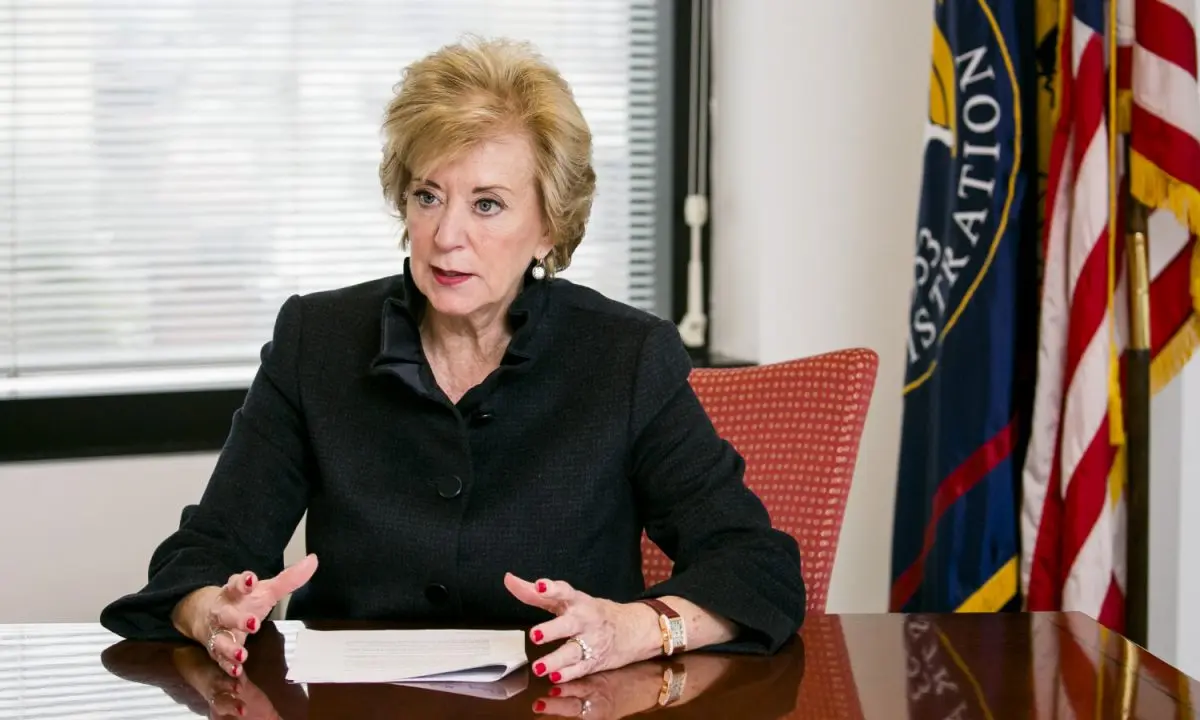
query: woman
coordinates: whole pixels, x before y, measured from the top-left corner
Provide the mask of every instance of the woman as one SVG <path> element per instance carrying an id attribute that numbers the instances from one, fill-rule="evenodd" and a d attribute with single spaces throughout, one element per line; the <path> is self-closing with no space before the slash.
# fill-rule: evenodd
<path id="1" fill-rule="evenodd" d="M 128 638 L 191 638 L 235 678 L 249 655 L 244 644 L 277 602 L 292 593 L 288 617 L 525 624 L 537 645 L 570 639 L 535 661 L 533 671 L 557 683 L 675 651 L 697 648 L 773 652 L 798 631 L 806 605 L 796 542 L 772 527 L 762 504 L 742 483 L 743 461 L 717 434 L 688 384 L 689 359 L 672 324 L 555 277 L 581 242 L 594 191 L 590 131 L 563 78 L 522 44 L 481 42 L 447 47 L 410 66 L 388 109 L 380 174 L 385 197 L 403 219 L 408 256 L 401 276 L 286 300 L 203 497 L 153 555 L 146 587 L 107 606 L 100 619 L 109 629 Z M 672 578 L 647 590 L 640 570 L 642 528 L 677 564 Z M 305 512 L 308 558 L 283 570 L 282 552 Z"/>

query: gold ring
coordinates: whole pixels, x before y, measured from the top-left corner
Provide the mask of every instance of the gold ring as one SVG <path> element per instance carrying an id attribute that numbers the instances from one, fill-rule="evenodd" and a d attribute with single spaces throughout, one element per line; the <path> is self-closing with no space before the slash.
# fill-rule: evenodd
<path id="1" fill-rule="evenodd" d="M 239 643 L 236 636 L 232 631 L 226 628 L 210 628 L 210 635 L 206 644 L 208 652 L 211 656 L 214 652 L 215 640 L 217 636 L 223 633 L 228 635 L 235 644 Z"/>

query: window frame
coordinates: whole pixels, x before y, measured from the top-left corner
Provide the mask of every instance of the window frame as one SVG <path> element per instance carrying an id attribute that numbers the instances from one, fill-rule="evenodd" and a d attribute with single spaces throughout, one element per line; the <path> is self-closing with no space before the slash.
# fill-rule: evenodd
<path id="1" fill-rule="evenodd" d="M 246 388 L 0 399 L 0 463 L 10 462 L 219 451 L 225 443 L 234 413 L 242 406 Z M 657 215 L 656 306 L 676 323 L 681 320 L 686 307 L 689 231 L 681 212 L 687 192 L 687 154 L 692 12 L 694 0 L 666 0 L 659 3 L 659 77 L 668 79 L 659 86 L 657 195 L 661 200 Z M 690 351 L 696 366 L 730 366 L 744 363 L 709 357 L 707 336 L 703 347 Z M 705 264 L 704 303 L 707 308 L 710 296 L 709 248 L 711 222 L 704 229 L 702 244 Z"/>

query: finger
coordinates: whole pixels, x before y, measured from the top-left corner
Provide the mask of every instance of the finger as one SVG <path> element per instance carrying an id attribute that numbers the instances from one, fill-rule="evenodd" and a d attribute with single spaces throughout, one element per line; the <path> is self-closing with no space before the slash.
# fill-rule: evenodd
<path id="1" fill-rule="evenodd" d="M 210 613 L 209 626 L 213 628 L 222 628 L 250 633 L 256 632 L 260 624 L 256 613 L 249 611 L 245 602 L 236 605 L 226 602 L 218 602 Z"/>
<path id="2" fill-rule="evenodd" d="M 544 675 L 556 684 L 566 682 L 583 676 L 595 666 L 596 658 L 586 661 L 582 660 L 582 650 L 576 642 L 567 642 L 545 656 L 534 665 L 535 674 Z M 538 668 L 544 671 L 537 674 Z"/>
<path id="3" fill-rule="evenodd" d="M 574 697 L 550 697 L 540 699 L 534 703 L 533 708 L 534 712 L 547 715 L 570 717 L 579 717 L 582 706 L 582 700 Z"/>
<path id="4" fill-rule="evenodd" d="M 577 608 L 536 626 L 530 629 L 530 637 L 535 644 L 542 644 L 571 637 L 581 632 L 585 625 Z"/>
<path id="5" fill-rule="evenodd" d="M 222 717 L 240 717 L 244 716 L 245 706 L 242 700 L 232 694 L 226 693 L 219 693 L 210 699 L 210 705 L 214 713 Z"/>
<path id="6" fill-rule="evenodd" d="M 244 676 L 244 669 L 242 665 L 238 663 L 222 659 L 216 661 L 217 666 L 229 677 L 234 679 L 238 679 Z"/>
<path id="7" fill-rule="evenodd" d="M 223 665 L 239 665 L 244 663 L 248 653 L 241 643 L 230 637 L 230 633 L 224 632 L 218 632 L 213 639 L 211 656 Z"/>
<path id="8" fill-rule="evenodd" d="M 595 697 L 601 693 L 601 686 L 596 675 L 588 675 L 566 683 L 553 685 L 547 693 L 553 698 L 577 698 L 582 699 Z"/>
<path id="9" fill-rule="evenodd" d="M 593 660 L 575 662 L 564 666 L 554 670 L 550 670 L 548 676 L 551 682 L 557 685 L 574 681 L 584 677 L 595 671 L 598 666 L 597 662 L 594 658 Z M 575 648 L 574 643 L 569 643 L 572 647 L 568 651 Z M 575 655 L 579 654 L 575 649 Z"/>
<path id="10" fill-rule="evenodd" d="M 584 593 L 580 592 L 576 590 L 568 583 L 564 581 L 558 581 L 545 579 L 541 579 L 534 584 L 539 593 L 545 597 L 566 605 L 591 597 Z"/>
<path id="11" fill-rule="evenodd" d="M 221 696 L 230 697 L 236 697 L 240 696 L 243 679 L 230 676 L 220 668 L 209 663 L 213 673 L 213 678 L 202 687 L 197 688 L 206 699 L 211 703 L 213 699 Z"/>
<path id="12" fill-rule="evenodd" d="M 556 604 L 547 599 L 542 592 L 539 592 L 537 585 L 518 577 L 511 573 L 506 573 L 503 581 L 506 589 L 516 598 L 525 604 L 545 609 L 554 612 L 557 608 Z"/>
<path id="13" fill-rule="evenodd" d="M 568 602 L 578 594 L 570 585 L 564 582 L 540 579 L 535 582 L 530 582 L 520 578 L 511 573 L 506 573 L 504 577 L 504 584 L 511 594 L 523 603 L 548 610 L 556 614 L 562 612 Z"/>
<path id="14" fill-rule="evenodd" d="M 226 596 L 230 601 L 235 602 L 249 593 L 257 586 L 258 580 L 257 576 L 251 570 L 231 575 L 223 589 Z"/>
<path id="15" fill-rule="evenodd" d="M 274 601 L 277 602 L 301 587 L 309 581 L 317 569 L 318 564 L 317 555 L 309 553 L 300 561 L 285 569 L 273 578 L 263 582 L 264 587 L 268 588 Z"/>

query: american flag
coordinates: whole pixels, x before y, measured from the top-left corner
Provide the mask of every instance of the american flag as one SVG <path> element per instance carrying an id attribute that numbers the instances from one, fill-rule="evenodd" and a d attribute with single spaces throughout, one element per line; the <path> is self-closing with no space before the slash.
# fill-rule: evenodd
<path id="1" fill-rule="evenodd" d="M 1032 430 L 1023 475 L 1021 578 L 1028 610 L 1080 610 L 1118 632 L 1124 628 L 1125 465 L 1121 416 L 1122 383 L 1120 357 L 1125 345 L 1127 314 L 1121 189 L 1128 183 L 1135 196 L 1155 210 L 1150 225 L 1152 390 L 1161 388 L 1177 373 L 1200 341 L 1200 261 L 1195 234 L 1200 225 L 1200 98 L 1197 77 L 1194 0 L 1115 0 L 1115 8 L 1102 0 L 1059 0 L 1056 113 L 1047 184 L 1038 370 Z M 1129 143 L 1130 173 L 1124 168 L 1124 143 Z"/>

